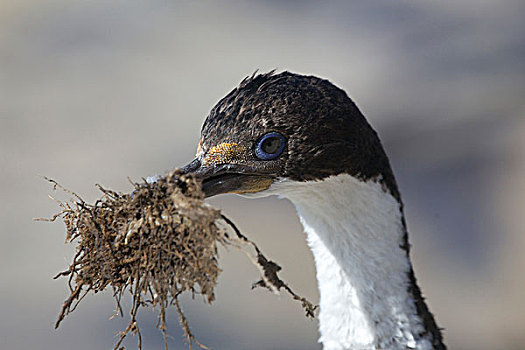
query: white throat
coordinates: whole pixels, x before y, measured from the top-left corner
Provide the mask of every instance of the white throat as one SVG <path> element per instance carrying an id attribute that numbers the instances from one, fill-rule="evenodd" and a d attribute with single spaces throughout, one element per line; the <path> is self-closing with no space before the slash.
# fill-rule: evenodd
<path id="1" fill-rule="evenodd" d="M 424 330 L 422 321 L 417 312 L 413 297 L 408 291 L 409 283 L 408 273 L 411 267 L 406 251 L 401 248 L 404 234 L 400 204 L 378 181 L 363 182 L 343 173 L 320 181 L 300 182 L 285 180 L 273 184 L 264 194 L 276 194 L 289 199 L 294 203 L 307 236 L 307 240 L 315 259 L 320 296 L 319 330 L 321 335 L 319 340 L 326 350 L 353 349 L 432 349 L 431 341 L 420 336 Z"/>

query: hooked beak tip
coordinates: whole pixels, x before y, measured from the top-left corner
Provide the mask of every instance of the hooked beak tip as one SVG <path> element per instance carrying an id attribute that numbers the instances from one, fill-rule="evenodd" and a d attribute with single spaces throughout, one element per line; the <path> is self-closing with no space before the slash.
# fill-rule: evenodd
<path id="1" fill-rule="evenodd" d="M 202 166 L 201 161 L 197 158 L 193 160 L 193 161 L 186 165 L 180 168 L 180 171 L 183 175 L 192 174 L 199 178 L 200 177 L 202 177 Z"/>

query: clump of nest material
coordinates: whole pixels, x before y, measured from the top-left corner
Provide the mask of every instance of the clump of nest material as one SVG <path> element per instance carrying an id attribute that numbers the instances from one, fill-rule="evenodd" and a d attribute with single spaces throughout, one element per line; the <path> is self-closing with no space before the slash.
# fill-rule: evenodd
<path id="1" fill-rule="evenodd" d="M 72 312 L 88 293 L 112 289 L 116 302 L 115 314 L 123 314 L 121 303 L 122 297 L 129 292 L 131 296 L 130 321 L 126 329 L 122 331 L 114 349 L 120 349 L 124 339 L 130 332 L 138 337 L 138 348 L 142 349 L 142 338 L 136 315 L 140 307 L 152 307 L 158 310 L 158 327 L 162 332 L 166 349 L 168 348 L 166 326 L 166 309 L 174 304 L 190 350 L 193 342 L 202 348 L 207 348 L 195 338 L 181 309 L 178 298 L 186 291 L 193 296 L 200 294 L 208 304 L 215 299 L 214 291 L 220 271 L 217 253 L 218 245 L 233 246 L 244 250 L 260 270 L 262 278 L 254 286 L 262 286 L 274 291 L 284 289 L 296 300 L 300 301 L 308 317 L 314 317 L 316 306 L 293 292 L 276 274 L 281 268 L 275 263 L 266 259 L 256 245 L 245 237 L 232 222 L 219 211 L 204 203 L 200 182 L 193 177 L 175 170 L 154 181 L 132 182 L 135 190 L 129 194 L 115 192 L 97 185 L 103 196 L 93 204 L 86 203 L 81 197 L 48 178 L 55 190 L 59 188 L 73 197 L 66 202 L 56 200 L 62 210 L 50 219 L 41 219 L 51 221 L 61 218 L 66 226 L 66 242 L 76 242 L 76 252 L 68 269 L 58 274 L 55 278 L 67 276 L 70 294 L 63 304 L 55 326 L 59 326 L 65 316 Z"/>

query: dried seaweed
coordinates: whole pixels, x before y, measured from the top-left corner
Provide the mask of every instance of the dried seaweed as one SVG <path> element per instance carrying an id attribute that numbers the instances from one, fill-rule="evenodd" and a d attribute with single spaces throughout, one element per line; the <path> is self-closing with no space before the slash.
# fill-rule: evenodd
<path id="1" fill-rule="evenodd" d="M 46 178 L 53 186 L 69 194 L 72 198 L 67 202 L 55 200 L 62 210 L 50 219 L 37 219 L 47 221 L 54 221 L 60 218 L 66 225 L 66 242 L 76 243 L 76 252 L 68 269 L 58 274 L 54 278 L 67 277 L 70 294 L 63 304 L 55 326 L 59 326 L 65 316 L 72 312 L 89 292 L 97 293 L 111 287 L 116 303 L 115 314 L 123 314 L 121 299 L 127 291 L 131 296 L 130 321 L 125 330 L 121 332 L 114 349 L 122 349 L 122 342 L 129 333 L 136 335 L 138 340 L 138 348 L 142 350 L 142 338 L 137 319 L 138 310 L 142 307 L 153 307 L 159 310 L 157 327 L 162 331 L 166 350 L 168 346 L 167 339 L 166 310 L 170 305 L 174 305 L 189 348 L 195 343 L 201 348 L 208 349 L 193 334 L 179 304 L 179 296 L 186 292 L 193 296 L 202 295 L 205 302 L 210 303 L 215 299 L 214 291 L 220 271 L 217 253 L 218 244 L 237 247 L 247 253 L 254 264 L 260 268 L 262 279 L 253 286 L 262 286 L 278 292 L 282 287 L 296 300 L 300 301 L 308 317 L 315 317 L 316 306 L 293 292 L 291 288 L 278 277 L 279 266 L 265 258 L 257 246 L 242 234 L 232 221 L 203 201 L 204 197 L 199 182 L 193 177 L 175 170 L 154 181 L 131 182 L 135 189 L 131 194 L 125 194 L 109 190 L 97 185 L 103 196 L 93 204 L 87 203 L 75 193 L 66 189 L 53 180 Z M 235 236 L 228 235 L 228 228 L 233 229 Z M 256 252 L 250 253 L 250 246 Z"/>

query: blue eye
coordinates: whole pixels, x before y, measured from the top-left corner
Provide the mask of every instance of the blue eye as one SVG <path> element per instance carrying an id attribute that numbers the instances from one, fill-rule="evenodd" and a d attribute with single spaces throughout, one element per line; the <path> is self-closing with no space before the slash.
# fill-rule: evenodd
<path id="1" fill-rule="evenodd" d="M 271 160 L 277 158 L 282 152 L 284 148 L 286 140 L 285 140 L 284 136 L 277 132 L 269 132 L 261 137 L 257 142 L 255 149 L 255 153 L 258 158 L 264 160 Z"/>

